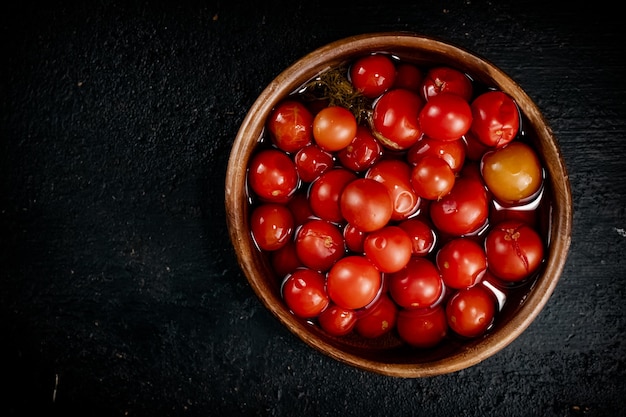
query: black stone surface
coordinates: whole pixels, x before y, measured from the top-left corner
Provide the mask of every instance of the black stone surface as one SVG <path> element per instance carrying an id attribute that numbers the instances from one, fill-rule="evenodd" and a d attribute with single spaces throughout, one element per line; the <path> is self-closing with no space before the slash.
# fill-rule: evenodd
<path id="1" fill-rule="evenodd" d="M 626 77 L 624 25 L 617 10 L 602 2 L 564 3 L 562 8 L 538 1 L 330 2 L 259 2 L 249 5 L 236 1 L 132 2 L 106 1 L 91 2 L 5 3 L 0 7 L 0 362 L 0 415 L 165 416 L 626 416 L 626 162 Z M 225 227 L 224 182 L 229 150 L 244 115 L 262 89 L 284 68 L 315 48 L 350 35 L 389 30 L 405 30 L 435 36 L 475 51 L 504 69 L 536 100 L 559 140 L 570 175 L 574 199 L 574 225 L 571 250 L 559 285 L 537 320 L 509 347 L 474 367 L 448 375 L 423 379 L 397 379 L 357 370 L 324 356 L 297 339 L 260 304 L 239 268 Z"/>

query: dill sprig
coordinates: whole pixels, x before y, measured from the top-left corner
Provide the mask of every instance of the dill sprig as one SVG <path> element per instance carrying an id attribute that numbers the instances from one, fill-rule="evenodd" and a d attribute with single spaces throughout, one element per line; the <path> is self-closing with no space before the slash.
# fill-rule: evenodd
<path id="1" fill-rule="evenodd" d="M 326 100 L 329 106 L 341 106 L 347 108 L 353 113 L 359 124 L 368 120 L 371 112 L 372 100 L 364 96 L 352 85 L 347 76 L 347 69 L 344 65 L 324 72 L 317 77 L 308 82 L 304 87 L 304 96 L 311 100 Z"/>

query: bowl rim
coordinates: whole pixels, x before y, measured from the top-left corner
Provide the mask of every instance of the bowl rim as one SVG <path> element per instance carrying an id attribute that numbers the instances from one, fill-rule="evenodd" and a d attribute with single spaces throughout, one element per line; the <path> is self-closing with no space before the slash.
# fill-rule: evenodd
<path id="1" fill-rule="evenodd" d="M 264 306 L 286 327 L 308 345 L 340 362 L 365 370 L 385 375 L 406 378 L 427 377 L 455 372 L 472 366 L 490 357 L 507 346 L 523 332 L 540 313 L 555 289 L 564 268 L 570 246 L 573 214 L 571 190 L 567 171 L 558 142 L 537 105 L 513 79 L 487 59 L 454 43 L 438 38 L 408 31 L 366 33 L 347 37 L 328 43 L 303 56 L 281 72 L 265 87 L 249 109 L 240 126 L 233 143 L 228 161 L 225 184 L 225 203 L 229 235 L 240 265 L 249 283 Z M 554 195 L 550 216 L 548 250 L 544 269 L 515 315 L 495 332 L 470 343 L 467 347 L 443 359 L 420 363 L 403 364 L 367 359 L 346 351 L 325 339 L 317 338 L 310 325 L 292 315 L 285 307 L 265 296 L 270 289 L 264 277 L 257 274 L 256 270 L 268 267 L 258 254 L 247 229 L 248 207 L 245 180 L 246 167 L 254 147 L 262 134 L 266 118 L 273 107 L 281 100 L 321 72 L 353 57 L 376 51 L 395 52 L 427 49 L 439 57 L 446 57 L 453 53 L 463 59 L 463 64 L 476 68 L 489 77 L 489 81 L 498 87 L 505 84 L 510 88 L 506 90 L 518 103 L 537 130 L 539 153 L 551 156 L 552 165 L 546 167 L 551 190 Z"/>

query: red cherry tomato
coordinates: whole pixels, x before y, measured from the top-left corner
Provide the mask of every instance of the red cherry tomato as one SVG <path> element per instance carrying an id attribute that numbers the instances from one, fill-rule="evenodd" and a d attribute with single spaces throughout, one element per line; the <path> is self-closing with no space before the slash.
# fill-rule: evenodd
<path id="1" fill-rule="evenodd" d="M 278 104 L 270 114 L 267 121 L 267 127 L 271 140 L 279 149 L 290 153 L 295 152 L 312 142 L 312 128 L 313 116 L 305 105 L 295 100 L 287 100 Z"/>
<path id="2" fill-rule="evenodd" d="M 472 82 L 466 74 L 460 71 L 450 67 L 433 67 L 426 74 L 422 86 L 422 94 L 427 101 L 434 96 L 445 93 L 449 93 L 458 95 L 468 102 L 471 100 L 473 93 L 473 87 Z"/>
<path id="3" fill-rule="evenodd" d="M 299 184 L 299 177 L 294 163 L 290 157 L 282 151 L 275 149 L 265 149 L 253 156 L 249 164 L 248 183 L 251 189 L 262 201 L 283 203 L 287 202 L 296 191 Z"/>
<path id="4" fill-rule="evenodd" d="M 285 205 L 273 203 L 266 203 L 255 208 L 252 212 L 250 218 L 250 229 L 255 242 L 262 250 L 271 251 L 279 249 L 288 243 L 293 234 L 294 226 L 294 220 L 290 210 Z"/>
<path id="5" fill-rule="evenodd" d="M 334 160 L 332 155 L 325 151 L 315 144 L 309 144 L 298 150 L 294 156 L 294 160 L 300 179 L 305 182 L 311 182 L 318 178 L 320 175 L 329 170 L 334 166 Z"/>
<path id="6" fill-rule="evenodd" d="M 367 178 L 357 178 L 346 185 L 343 190 L 340 197 L 340 206 L 341 212 L 346 221 L 364 232 L 370 232 L 384 227 L 390 220 L 393 213 L 393 208 L 392 201 L 386 186 L 375 180 Z"/>
<path id="7" fill-rule="evenodd" d="M 410 175 L 412 167 L 405 161 L 398 159 L 386 159 L 378 162 L 374 165 L 366 172 L 365 177 L 376 180 L 386 186 L 392 201 L 393 210 L 391 220 L 402 220 L 407 218 L 414 214 L 420 207 L 420 199 L 412 187 Z"/>
<path id="8" fill-rule="evenodd" d="M 362 172 L 369 168 L 381 158 L 383 154 L 383 149 L 381 143 L 374 137 L 369 129 L 364 126 L 359 125 L 357 129 L 356 135 L 350 144 L 346 147 L 337 152 L 337 156 L 342 166 L 356 172 Z"/>
<path id="9" fill-rule="evenodd" d="M 322 109 L 315 115 L 313 122 L 313 137 L 318 146 L 326 151 L 332 152 L 337 151 L 349 145 L 356 135 L 357 129 L 357 122 L 355 117 L 348 109 L 338 106 L 330 106 Z"/>
<path id="10" fill-rule="evenodd" d="M 431 309 L 427 309 L 401 310 L 398 314 L 396 327 L 400 338 L 410 345 L 419 348 L 431 348 L 439 344 L 446 336 L 448 332 L 448 326 L 446 318 L 446 313 L 440 304 Z"/>
<path id="11" fill-rule="evenodd" d="M 293 240 L 291 240 L 281 248 L 272 252 L 270 260 L 272 268 L 278 278 L 282 279 L 283 278 L 297 269 L 304 266 L 298 258 Z"/>
<path id="12" fill-rule="evenodd" d="M 376 297 L 381 289 L 382 279 L 381 274 L 377 268 L 364 256 L 354 255 L 348 255 L 338 260 L 331 268 L 328 272 L 326 286 L 329 297 L 336 304 L 342 307 L 352 309 L 359 309 L 364 307 L 371 303 Z"/>
<path id="13" fill-rule="evenodd" d="M 495 199 L 506 205 L 513 205 L 526 202 L 534 197 L 539 191 L 543 182 L 542 166 L 536 153 L 530 146 L 522 142 L 515 141 L 495 150 L 485 153 L 481 162 L 481 173 L 485 183 Z"/>
<path id="14" fill-rule="evenodd" d="M 512 141 L 517 135 L 519 130 L 520 116 L 518 108 L 516 104 L 512 98 L 503 92 L 499 91 L 488 91 L 475 98 L 471 105 L 473 121 L 472 120 L 471 130 L 477 139 L 484 144 L 491 147 L 501 147 Z"/>
<path id="15" fill-rule="evenodd" d="M 284 279 L 281 289 L 281 293 L 286 304 L 295 315 L 302 318 L 313 318 L 318 316 L 329 304 L 329 298 L 326 292 L 324 275 L 317 271 L 305 268 L 301 268 L 296 270 Z"/>
<path id="16" fill-rule="evenodd" d="M 409 236 L 404 230 L 397 226 L 389 225 L 369 233 L 365 238 L 363 247 L 365 255 L 381 272 L 390 273 L 396 272 L 405 267 L 411 258 L 412 252 L 412 242 Z"/>
<path id="17" fill-rule="evenodd" d="M 366 338 L 372 339 L 380 337 L 388 333 L 395 328 L 398 310 L 397 306 L 387 295 L 383 293 L 373 306 L 369 307 L 367 311 L 363 315 L 358 317 L 355 329 L 358 334 Z"/>
<path id="18" fill-rule="evenodd" d="M 422 198 L 429 200 L 439 200 L 451 191 L 455 183 L 456 178 L 454 173 L 450 166 L 444 159 L 433 156 L 425 156 L 418 161 L 411 171 L 410 183 L 417 194 Z"/>
<path id="19" fill-rule="evenodd" d="M 364 249 L 364 242 L 366 235 L 366 233 L 347 222 L 343 229 L 343 234 L 345 242 L 347 249 L 355 253 L 363 253 Z"/>
<path id="20" fill-rule="evenodd" d="M 417 143 L 408 150 L 406 157 L 408 162 L 415 166 L 420 159 L 426 156 L 434 156 L 445 160 L 450 166 L 454 173 L 459 173 L 464 163 L 466 151 L 466 146 L 462 140 L 448 141 L 443 141 L 431 138 L 427 136 L 423 136 Z"/>
<path id="21" fill-rule="evenodd" d="M 476 285 L 469 288 L 460 290 L 453 295 L 448 301 L 446 307 L 446 314 L 449 327 L 456 333 L 464 337 L 471 338 L 478 337 L 486 332 L 493 322 L 497 309 L 497 301 L 492 292 L 482 285 Z"/>
<path id="22" fill-rule="evenodd" d="M 436 236 L 434 231 L 426 222 L 419 218 L 415 217 L 406 220 L 399 223 L 398 226 L 407 232 L 412 242 L 412 251 L 413 255 L 423 257 L 430 253 L 434 247 L 436 240 Z"/>
<path id="23" fill-rule="evenodd" d="M 355 326 L 357 321 L 357 313 L 353 310 L 332 304 L 318 315 L 317 320 L 321 328 L 333 336 L 343 336 L 351 332 Z"/>
<path id="24" fill-rule="evenodd" d="M 439 140 L 448 141 L 459 140 L 470 128 L 472 121 L 472 112 L 470 106 L 466 100 L 459 96 L 454 94 L 439 94 L 430 98 L 423 107 L 419 114 L 419 123 L 423 133 L 428 136 Z"/>
<path id="25" fill-rule="evenodd" d="M 487 193 L 482 183 L 479 179 L 472 177 L 460 177 L 455 180 L 455 185 L 449 193 L 439 200 L 431 202 L 430 211 L 431 219 L 435 227 L 440 231 L 446 234 L 456 236 L 470 235 L 478 232 L 487 222 L 489 211 L 489 201 Z"/>
<path id="26" fill-rule="evenodd" d="M 513 220 L 500 222 L 492 228 L 485 238 L 485 250 L 489 269 L 493 275 L 506 281 L 519 281 L 525 279 L 538 270 L 544 257 L 544 246 L 541 238 L 537 231 L 524 222 Z"/>
<path id="27" fill-rule="evenodd" d="M 456 238 L 446 243 L 436 254 L 436 263 L 444 282 L 448 287 L 456 289 L 466 288 L 476 284 L 487 269 L 487 260 L 485 252 L 482 246 L 475 241 L 468 238 Z"/>
<path id="28" fill-rule="evenodd" d="M 337 223 L 342 222 L 344 218 L 341 212 L 340 201 L 341 195 L 347 184 L 358 178 L 357 175 L 353 172 L 344 168 L 339 167 L 330 170 L 319 176 L 310 186 L 308 195 L 310 207 L 314 214 L 325 220 Z"/>
<path id="29" fill-rule="evenodd" d="M 356 60 L 350 67 L 350 79 L 354 87 L 366 97 L 370 98 L 374 98 L 379 96 L 393 85 L 396 74 L 395 64 L 388 55 L 380 54 L 376 54 L 366 56 Z"/>
<path id="30" fill-rule="evenodd" d="M 372 116 L 373 135 L 387 148 L 397 150 L 404 150 L 409 148 L 421 137 L 422 133 L 418 119 L 418 115 L 424 104 L 419 95 L 409 90 L 399 88 L 388 91 L 380 96 L 380 97 L 375 103 Z"/>
<path id="31" fill-rule="evenodd" d="M 420 93 L 420 90 L 424 76 L 420 68 L 410 63 L 399 63 L 396 68 L 396 76 L 393 88 L 402 88 L 416 92 Z"/>
<path id="32" fill-rule="evenodd" d="M 436 303 L 443 295 L 444 285 L 439 272 L 435 265 L 429 260 L 425 258 L 412 257 L 404 269 L 397 272 L 390 274 L 388 279 L 389 289 L 389 293 L 392 299 L 400 306 L 407 309 L 424 308 L 430 307 Z"/>
<path id="33" fill-rule="evenodd" d="M 343 236 L 341 230 L 333 224 L 321 219 L 312 219 L 303 224 L 297 231 L 295 235 L 295 245 L 297 256 L 304 265 L 312 269 L 320 271 L 326 271 L 338 260 L 344 255 L 345 250 Z"/>

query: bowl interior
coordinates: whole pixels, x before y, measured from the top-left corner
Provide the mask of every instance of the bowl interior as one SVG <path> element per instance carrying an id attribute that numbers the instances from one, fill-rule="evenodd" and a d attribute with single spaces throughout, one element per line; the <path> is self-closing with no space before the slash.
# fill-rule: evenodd
<path id="1" fill-rule="evenodd" d="M 572 210 L 571 193 L 565 165 L 553 134 L 536 105 L 516 82 L 490 62 L 462 48 L 439 40 L 410 33 L 393 32 L 362 35 L 344 39 L 324 46 L 298 60 L 274 79 L 263 91 L 245 116 L 233 144 L 227 170 L 225 189 L 225 200 L 229 232 L 240 264 L 250 284 L 262 302 L 282 323 L 307 344 L 344 363 L 381 374 L 403 377 L 421 377 L 453 372 L 478 363 L 505 347 L 524 331 L 541 310 L 554 290 L 564 265 L 570 243 Z M 265 121 L 273 107 L 308 81 L 323 71 L 349 62 L 355 58 L 373 52 L 391 53 L 399 58 L 425 67 L 435 65 L 449 65 L 469 74 L 480 83 L 500 89 L 514 98 L 522 112 L 524 132 L 540 155 L 546 172 L 545 193 L 540 226 L 548 241 L 546 261 L 538 278 L 506 303 L 499 315 L 495 326 L 486 336 L 469 341 L 448 343 L 429 350 L 418 350 L 405 346 L 392 335 L 375 341 L 352 337 L 333 337 L 307 322 L 292 315 L 281 299 L 279 283 L 273 276 L 267 258 L 258 251 L 251 237 L 248 224 L 249 208 L 246 187 L 246 169 L 251 155 L 264 130 Z"/>

